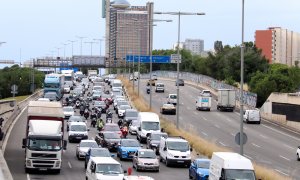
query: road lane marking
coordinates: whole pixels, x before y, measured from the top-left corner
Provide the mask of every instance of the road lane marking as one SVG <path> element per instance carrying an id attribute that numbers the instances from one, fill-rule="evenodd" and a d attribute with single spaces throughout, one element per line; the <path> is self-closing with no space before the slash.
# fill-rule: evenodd
<path id="1" fill-rule="evenodd" d="M 284 146 L 293 150 L 295 149 L 295 148 L 288 145 L 284 144 Z"/>
<path id="2" fill-rule="evenodd" d="M 227 118 L 225 119 L 229 122 L 231 122 L 231 119 Z"/>
<path id="3" fill-rule="evenodd" d="M 208 136 L 208 134 L 202 131 L 201 133 L 206 136 Z"/>
<path id="4" fill-rule="evenodd" d="M 198 112 L 197 111 L 193 111 L 194 114 L 197 115 L 198 115 Z"/>
<path id="5" fill-rule="evenodd" d="M 240 113 L 236 112 L 235 113 L 235 114 L 240 115 Z"/>
<path id="6" fill-rule="evenodd" d="M 235 136 L 235 134 L 233 133 L 230 134 L 233 136 Z"/>
<path id="7" fill-rule="evenodd" d="M 290 176 L 289 175 L 277 169 L 273 169 L 276 171 L 286 176 Z"/>
<path id="8" fill-rule="evenodd" d="M 278 157 L 280 157 L 288 161 L 289 161 L 291 160 L 281 155 Z"/>
<path id="9" fill-rule="evenodd" d="M 207 121 L 208 121 L 207 118 L 203 117 L 204 120 Z"/>
<path id="10" fill-rule="evenodd" d="M 262 147 L 254 143 L 251 144 L 256 147 L 260 148 Z"/>
<path id="11" fill-rule="evenodd" d="M 71 163 L 69 161 L 68 164 L 71 169 L 72 169 Z"/>
<path id="12" fill-rule="evenodd" d="M 261 134 L 259 136 L 265 139 L 267 139 L 269 138 Z"/>
<path id="13" fill-rule="evenodd" d="M 298 141 L 299 139 L 295 137 L 282 132 L 273 128 L 267 126 L 263 124 L 261 125 L 263 126 L 274 131 L 286 136 L 287 136 L 294 139 Z"/>
<path id="14" fill-rule="evenodd" d="M 227 146 L 225 144 L 220 141 L 219 142 L 220 144 L 224 146 Z"/>
<path id="15" fill-rule="evenodd" d="M 27 180 L 30 180 L 30 176 L 31 175 L 27 174 Z"/>
<path id="16" fill-rule="evenodd" d="M 220 126 L 215 124 L 214 127 L 215 125 L 215 127 L 220 129 Z"/>
<path id="17" fill-rule="evenodd" d="M 248 155 L 245 154 L 243 155 L 249 159 L 254 159 Z"/>

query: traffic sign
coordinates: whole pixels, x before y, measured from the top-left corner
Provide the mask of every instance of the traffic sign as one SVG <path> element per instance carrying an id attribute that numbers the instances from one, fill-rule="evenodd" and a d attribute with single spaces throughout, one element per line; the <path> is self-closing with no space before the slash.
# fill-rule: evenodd
<path id="1" fill-rule="evenodd" d="M 18 90 L 18 86 L 14 84 L 11 86 L 11 91 L 17 91 Z"/>
<path id="2" fill-rule="evenodd" d="M 240 132 L 238 132 L 235 136 L 235 140 L 236 144 L 240 145 Z M 246 133 L 243 133 L 243 137 L 242 135 L 243 139 L 243 145 L 246 144 L 248 138 L 247 137 Z"/>
<path id="3" fill-rule="evenodd" d="M 177 62 L 181 63 L 181 54 L 171 54 L 171 63 L 177 63 Z"/>
<path id="4" fill-rule="evenodd" d="M 150 63 L 150 56 L 144 55 L 138 56 L 140 55 L 126 55 L 126 62 L 132 62 L 134 61 L 135 63 L 140 61 L 140 63 Z M 170 63 L 170 56 L 161 56 L 156 55 L 152 56 L 152 63 Z"/>

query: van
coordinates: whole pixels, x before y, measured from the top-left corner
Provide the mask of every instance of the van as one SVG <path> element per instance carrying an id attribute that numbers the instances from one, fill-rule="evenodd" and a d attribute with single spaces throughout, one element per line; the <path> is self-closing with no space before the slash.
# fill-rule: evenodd
<path id="1" fill-rule="evenodd" d="M 191 162 L 191 153 L 192 149 L 190 146 L 188 141 L 181 137 L 170 137 L 172 136 L 167 137 L 161 136 L 159 148 L 160 160 L 164 162 L 165 162 L 166 166 L 175 165 L 182 165 L 188 167 L 190 166 Z"/>
<path id="2" fill-rule="evenodd" d="M 207 96 L 199 96 L 196 101 L 196 110 L 205 110 L 210 111 L 211 105 L 211 97 Z"/>
<path id="3" fill-rule="evenodd" d="M 122 168 L 121 164 L 117 161 L 111 157 L 90 157 L 90 159 L 87 165 L 86 174 L 86 179 L 91 180 L 101 180 L 99 179 L 108 180 L 123 180 L 125 171 Z"/>
<path id="4" fill-rule="evenodd" d="M 160 132 L 160 122 L 159 117 L 156 113 L 150 112 L 140 112 L 138 115 L 138 124 L 137 139 L 141 142 L 146 142 L 148 136 L 153 132 Z"/>
<path id="5" fill-rule="evenodd" d="M 209 171 L 209 180 L 217 180 L 238 179 L 256 180 L 254 169 L 251 161 L 247 158 L 237 153 L 229 152 L 214 152 L 211 159 Z"/>
<path id="6" fill-rule="evenodd" d="M 244 111 L 243 120 L 244 122 L 249 123 L 253 123 L 251 122 L 255 123 L 260 124 L 261 120 L 260 113 L 260 111 L 256 109 L 254 110 L 248 110 Z"/>
<path id="7" fill-rule="evenodd" d="M 68 140 L 69 142 L 80 141 L 84 139 L 88 139 L 88 134 L 89 128 L 88 130 L 87 126 L 85 122 L 72 122 L 69 124 L 68 133 Z"/>
<path id="8" fill-rule="evenodd" d="M 164 94 L 164 84 L 162 83 L 156 83 L 155 90 L 155 92 L 163 92 Z"/>
<path id="9" fill-rule="evenodd" d="M 112 89 L 113 88 L 117 88 L 122 90 L 122 84 L 121 80 L 118 79 L 114 79 L 111 84 Z"/>

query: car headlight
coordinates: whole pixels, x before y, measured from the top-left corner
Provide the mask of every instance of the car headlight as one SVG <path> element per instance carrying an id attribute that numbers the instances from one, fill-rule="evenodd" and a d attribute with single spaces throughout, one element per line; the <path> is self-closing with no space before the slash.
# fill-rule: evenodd
<path id="1" fill-rule="evenodd" d="M 191 158 L 190 154 L 187 154 L 186 158 Z"/>
<path id="2" fill-rule="evenodd" d="M 196 173 L 201 177 L 205 176 L 204 175 L 203 173 L 199 172 Z"/>
<path id="3" fill-rule="evenodd" d="M 26 164 L 27 168 L 29 166 L 31 166 L 31 160 L 26 160 Z"/>
<path id="4" fill-rule="evenodd" d="M 144 163 L 140 161 L 138 161 L 138 165 L 143 165 Z"/>
<path id="5" fill-rule="evenodd" d="M 159 165 L 159 162 L 157 161 L 153 163 L 155 164 L 153 165 Z"/>

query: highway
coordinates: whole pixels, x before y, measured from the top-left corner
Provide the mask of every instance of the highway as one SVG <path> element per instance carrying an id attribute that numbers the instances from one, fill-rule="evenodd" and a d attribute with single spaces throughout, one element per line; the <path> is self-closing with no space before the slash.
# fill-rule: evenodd
<path id="1" fill-rule="evenodd" d="M 244 123 L 244 131 L 248 137 L 248 141 L 244 148 L 244 152 L 245 156 L 259 164 L 266 166 L 285 176 L 289 176 L 297 180 L 300 176 L 300 162 L 297 162 L 296 157 L 296 150 L 299 145 L 300 134 L 274 124 L 263 121 L 260 125 L 256 124 L 248 124 Z M 184 86 L 180 86 L 180 115 L 179 119 L 180 128 L 196 133 L 200 136 L 222 147 L 229 148 L 236 152 L 239 152 L 239 146 L 235 144 L 234 137 L 239 130 L 240 126 L 240 119 L 239 112 L 221 112 L 216 109 L 216 101 L 213 100 L 211 111 L 197 111 L 195 108 L 196 99 L 201 90 L 186 84 Z M 162 102 L 166 102 L 166 98 L 169 93 L 176 93 L 175 81 L 163 80 L 158 79 L 157 83 L 162 81 L 165 85 L 165 93 L 156 93 L 153 90 L 152 99 L 152 106 L 157 113 L 159 113 L 159 108 L 162 104 Z M 140 91 L 149 103 L 149 96 L 146 92 L 146 85 L 145 81 L 142 81 Z M 176 115 L 162 115 L 166 118 L 176 123 Z M 154 85 L 151 89 L 154 90 Z"/>

